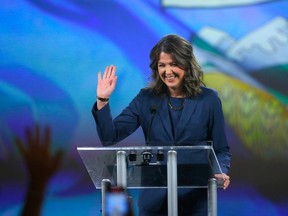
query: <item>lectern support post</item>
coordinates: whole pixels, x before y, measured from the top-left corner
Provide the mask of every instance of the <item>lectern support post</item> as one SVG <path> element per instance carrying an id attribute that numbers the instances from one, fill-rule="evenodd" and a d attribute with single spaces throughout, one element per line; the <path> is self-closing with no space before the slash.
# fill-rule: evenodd
<path id="1" fill-rule="evenodd" d="M 169 150 L 171 151 L 168 151 L 167 165 L 167 187 L 168 193 L 168 216 L 177 216 L 178 214 L 178 207 L 177 188 L 177 152 L 173 150 Z"/>
<path id="2" fill-rule="evenodd" d="M 214 178 L 210 178 L 208 182 L 208 216 L 217 216 L 217 180 Z"/>
<path id="3" fill-rule="evenodd" d="M 111 181 L 108 179 L 103 179 L 101 185 L 101 193 L 102 209 L 102 216 L 106 216 L 105 212 L 106 206 L 106 194 L 111 185 Z"/>
<path id="4" fill-rule="evenodd" d="M 127 166 L 125 156 L 126 156 L 126 152 L 124 151 L 117 151 L 117 186 L 120 187 L 125 188 L 126 190 L 127 184 Z"/>

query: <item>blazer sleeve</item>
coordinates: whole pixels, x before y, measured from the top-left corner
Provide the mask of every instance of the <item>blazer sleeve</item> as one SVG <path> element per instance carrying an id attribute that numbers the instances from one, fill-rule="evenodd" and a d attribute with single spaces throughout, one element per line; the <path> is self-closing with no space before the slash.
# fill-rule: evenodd
<path id="1" fill-rule="evenodd" d="M 210 115 L 209 134 L 210 138 L 213 142 L 213 147 L 214 149 L 222 170 L 224 173 L 228 173 L 230 167 L 231 155 L 229 145 L 228 146 L 225 130 L 225 125 L 224 118 L 221 101 L 216 91 L 215 90 L 212 99 L 211 97 Z"/>
<path id="2" fill-rule="evenodd" d="M 112 145 L 124 139 L 134 132 L 140 125 L 139 118 L 139 112 L 141 105 L 142 101 L 141 97 L 141 91 L 124 110 L 114 119 L 111 114 L 110 104 L 109 103 L 104 107 L 100 110 L 97 110 L 97 101 L 94 105 L 92 109 L 92 113 L 95 121 L 98 134 L 100 140 L 103 145 L 106 146 Z"/>

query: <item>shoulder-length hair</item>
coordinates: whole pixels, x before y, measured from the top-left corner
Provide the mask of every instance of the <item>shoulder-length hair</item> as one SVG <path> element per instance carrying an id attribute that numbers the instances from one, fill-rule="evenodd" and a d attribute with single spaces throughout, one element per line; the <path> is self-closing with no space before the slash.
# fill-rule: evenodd
<path id="1" fill-rule="evenodd" d="M 167 35 L 160 40 L 151 50 L 150 55 L 150 68 L 152 69 L 151 80 L 150 84 L 148 88 L 153 90 L 155 94 L 159 96 L 168 94 L 168 89 L 159 76 L 158 69 L 158 62 L 160 57 L 160 53 L 163 52 L 171 55 L 173 60 L 177 65 L 179 67 L 185 71 L 184 79 L 183 81 L 182 90 L 186 97 L 191 98 L 195 96 L 201 92 L 200 86 L 205 86 L 203 79 L 203 73 L 200 66 L 197 61 L 193 53 L 193 47 L 188 41 L 181 37 L 177 35 Z"/>

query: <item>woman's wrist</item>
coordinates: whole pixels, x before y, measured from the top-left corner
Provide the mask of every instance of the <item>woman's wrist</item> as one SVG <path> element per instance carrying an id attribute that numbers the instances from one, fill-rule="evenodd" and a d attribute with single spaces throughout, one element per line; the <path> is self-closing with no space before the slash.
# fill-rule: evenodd
<path id="1" fill-rule="evenodd" d="M 99 110 L 103 108 L 107 103 L 108 105 L 109 99 L 110 98 L 106 98 L 98 97 L 97 95 L 97 109 Z"/>

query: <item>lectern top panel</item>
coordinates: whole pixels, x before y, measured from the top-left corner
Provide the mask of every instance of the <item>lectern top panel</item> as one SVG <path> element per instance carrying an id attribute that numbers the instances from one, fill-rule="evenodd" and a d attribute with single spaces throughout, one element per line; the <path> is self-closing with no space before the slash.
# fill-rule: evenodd
<path id="1" fill-rule="evenodd" d="M 103 179 L 109 179 L 113 185 L 117 185 L 117 158 L 119 154 L 124 155 L 127 178 L 127 188 L 167 188 L 167 160 L 169 152 L 176 152 L 177 158 L 177 170 L 178 188 L 194 188 L 207 187 L 208 180 L 216 174 L 222 172 L 221 168 L 214 151 L 213 145 L 207 145 L 179 146 L 144 146 L 122 147 L 78 147 L 77 149 L 93 182 L 97 189 L 101 189 L 101 183 Z"/>

